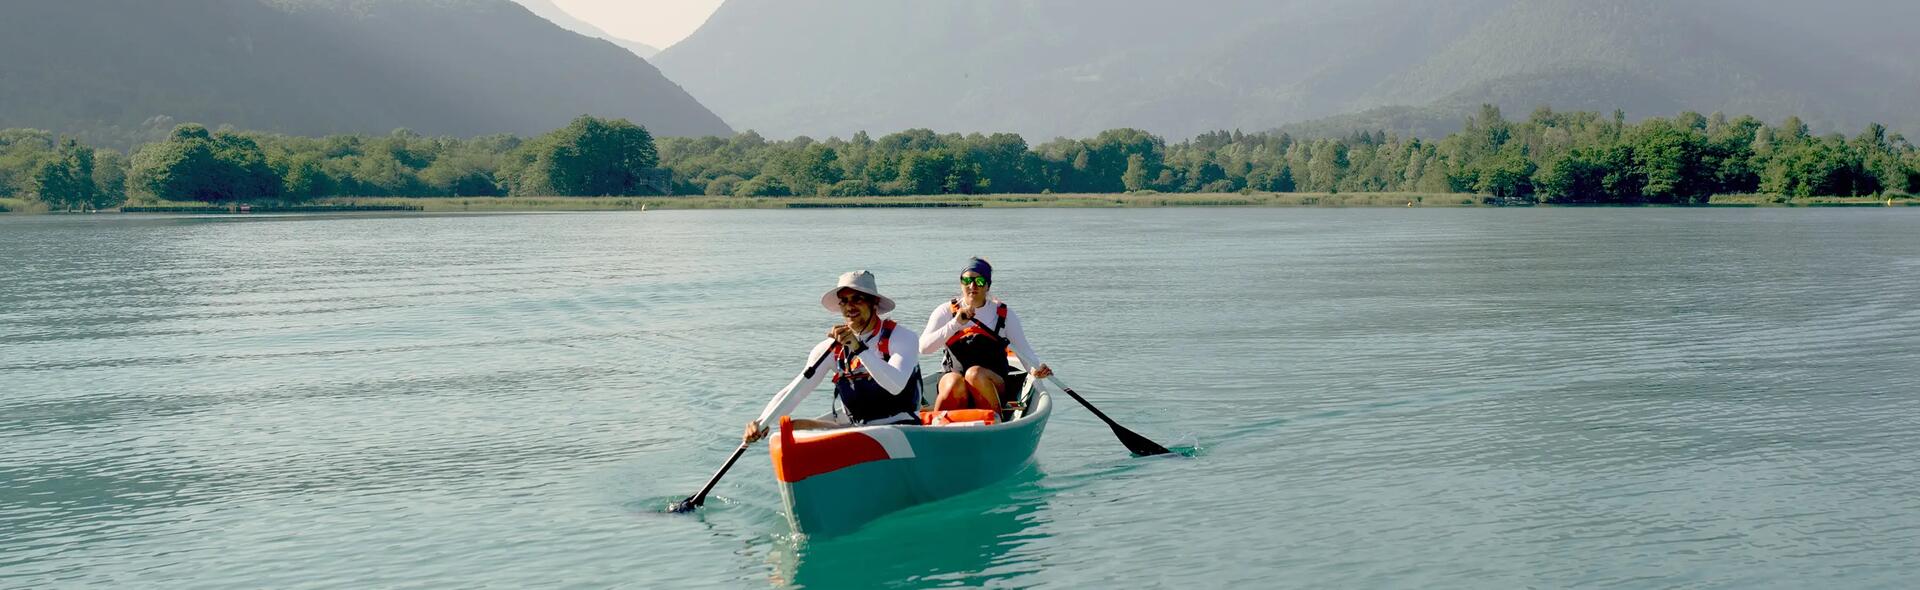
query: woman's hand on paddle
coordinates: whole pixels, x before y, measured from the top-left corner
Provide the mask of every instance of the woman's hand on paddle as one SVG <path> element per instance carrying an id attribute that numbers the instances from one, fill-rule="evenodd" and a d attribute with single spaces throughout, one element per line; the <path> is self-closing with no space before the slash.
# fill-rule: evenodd
<path id="1" fill-rule="evenodd" d="M 1043 363 L 1036 369 L 1032 371 L 1032 377 L 1036 379 L 1044 379 L 1051 376 L 1053 373 L 1049 366 Z"/>
<path id="2" fill-rule="evenodd" d="M 771 430 L 761 428 L 759 421 L 748 421 L 743 438 L 743 444 L 751 444 L 766 437 Z"/>
<path id="3" fill-rule="evenodd" d="M 960 298 L 959 310 L 954 314 L 955 320 L 961 323 L 965 323 L 972 320 L 978 308 L 970 298 L 964 296 Z"/>

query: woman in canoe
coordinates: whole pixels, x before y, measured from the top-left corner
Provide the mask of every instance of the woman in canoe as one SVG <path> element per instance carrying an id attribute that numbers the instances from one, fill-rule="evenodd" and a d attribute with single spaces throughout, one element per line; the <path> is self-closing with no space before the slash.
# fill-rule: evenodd
<path id="1" fill-rule="evenodd" d="M 836 285 L 822 296 L 821 305 L 845 320 L 828 331 L 828 338 L 814 347 L 807 358 L 808 368 L 790 384 L 792 395 L 774 401 L 778 405 L 767 416 L 787 415 L 830 374 L 817 369 L 828 359 L 835 364 L 830 373 L 836 399 L 834 412 L 820 420 L 795 419 L 792 423 L 796 429 L 834 428 L 855 425 L 919 423 L 920 379 L 916 334 L 881 316 L 895 309 L 895 301 L 878 293 L 873 274 L 864 270 L 843 274 Z M 767 436 L 759 421 L 749 421 L 743 440 L 749 444 Z"/>
<path id="2" fill-rule="evenodd" d="M 1019 316 L 997 299 L 990 299 L 992 267 L 986 260 L 976 257 L 969 261 L 960 274 L 961 296 L 939 306 L 932 312 L 919 340 L 919 351 L 922 355 L 944 350 L 943 375 L 939 383 L 939 393 L 934 410 L 981 409 L 1000 410 L 1009 376 L 1014 370 L 1007 358 L 1009 350 L 1017 354 L 1025 366 L 1032 368 L 1030 376 L 1036 379 L 1051 376 L 1051 369 L 1041 362 L 1025 338 Z"/>

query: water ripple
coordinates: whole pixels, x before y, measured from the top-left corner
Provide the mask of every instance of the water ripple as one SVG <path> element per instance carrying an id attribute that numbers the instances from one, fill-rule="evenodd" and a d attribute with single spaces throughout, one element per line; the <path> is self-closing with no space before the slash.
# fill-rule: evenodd
<path id="1" fill-rule="evenodd" d="M 110 586 L 206 588 L 522 586 L 645 587 L 1800 587 L 1902 587 L 1918 573 L 1909 558 L 1920 542 L 1914 442 L 1920 439 L 1920 308 L 1901 295 L 1920 291 L 1920 210 L 1545 210 L 763 211 L 561 215 L 1 218 L 0 297 L 0 587 Z M 1078 390 L 1132 430 L 1197 451 L 1190 458 L 1132 459 L 1103 423 L 1063 400 L 1033 470 L 969 496 L 915 508 L 840 539 L 809 539 L 789 531 L 764 450 L 739 462 L 696 516 L 662 514 L 659 506 L 696 490 L 737 443 L 740 425 L 792 376 L 833 319 L 813 303 L 838 271 L 872 268 L 909 327 L 953 293 L 952 268 L 973 254 L 996 261 L 996 293 L 1020 311 L 1036 347 Z M 850 229 L 887 248 L 830 247 Z M 958 233 L 999 238 L 960 243 L 930 238 Z"/>

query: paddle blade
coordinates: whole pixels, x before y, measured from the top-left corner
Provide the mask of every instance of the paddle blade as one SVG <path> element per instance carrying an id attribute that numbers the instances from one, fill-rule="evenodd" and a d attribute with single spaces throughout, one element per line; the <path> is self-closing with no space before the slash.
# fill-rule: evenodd
<path id="1" fill-rule="evenodd" d="M 698 493 L 684 500 L 670 505 L 668 509 L 670 513 L 684 513 L 693 511 L 703 504 L 705 498 L 711 491 L 720 479 L 737 461 L 749 447 L 749 443 L 743 442 L 722 466 L 708 481 Z"/>
<path id="2" fill-rule="evenodd" d="M 1110 427 L 1120 441 L 1136 456 L 1150 456 L 1173 453 L 1169 449 L 1144 437 L 1120 425 L 1086 400 L 1071 388 L 1055 379 L 1053 383 Z"/>
<path id="3" fill-rule="evenodd" d="M 1114 432 L 1121 442 L 1136 456 L 1149 456 L 1173 453 L 1169 449 L 1143 436 L 1126 429 L 1116 424 L 1112 424 Z"/>

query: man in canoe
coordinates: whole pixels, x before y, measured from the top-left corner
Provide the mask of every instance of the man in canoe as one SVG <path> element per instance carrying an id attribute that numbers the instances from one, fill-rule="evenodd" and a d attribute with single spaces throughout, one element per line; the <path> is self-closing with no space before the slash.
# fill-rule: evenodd
<path id="1" fill-rule="evenodd" d="M 845 320 L 828 331 L 828 338 L 814 347 L 807 358 L 808 368 L 790 384 L 792 394 L 775 400 L 766 415 L 776 417 L 788 414 L 830 374 L 836 399 L 833 413 L 818 420 L 796 419 L 791 422 L 796 429 L 839 428 L 844 426 L 919 423 L 918 413 L 921 394 L 917 335 L 882 316 L 895 308 L 895 302 L 878 291 L 872 273 L 862 270 L 843 274 L 836 285 L 822 296 L 821 305 Z M 758 420 L 749 422 L 742 440 L 747 443 L 758 441 L 769 433 Z M 831 372 L 818 370 L 825 361 L 834 362 Z"/>
<path id="2" fill-rule="evenodd" d="M 1016 353 L 1036 380 L 1051 376 L 1051 369 L 1040 361 L 1025 337 L 1019 317 L 1002 302 L 988 297 L 992 283 L 992 266 L 983 259 L 976 257 L 968 261 L 960 275 L 962 295 L 934 309 L 919 340 L 919 350 L 923 355 L 944 349 L 943 371 L 934 410 L 977 409 L 1001 410 L 1009 376 L 1015 371 L 1008 359 L 1009 351 Z"/>

